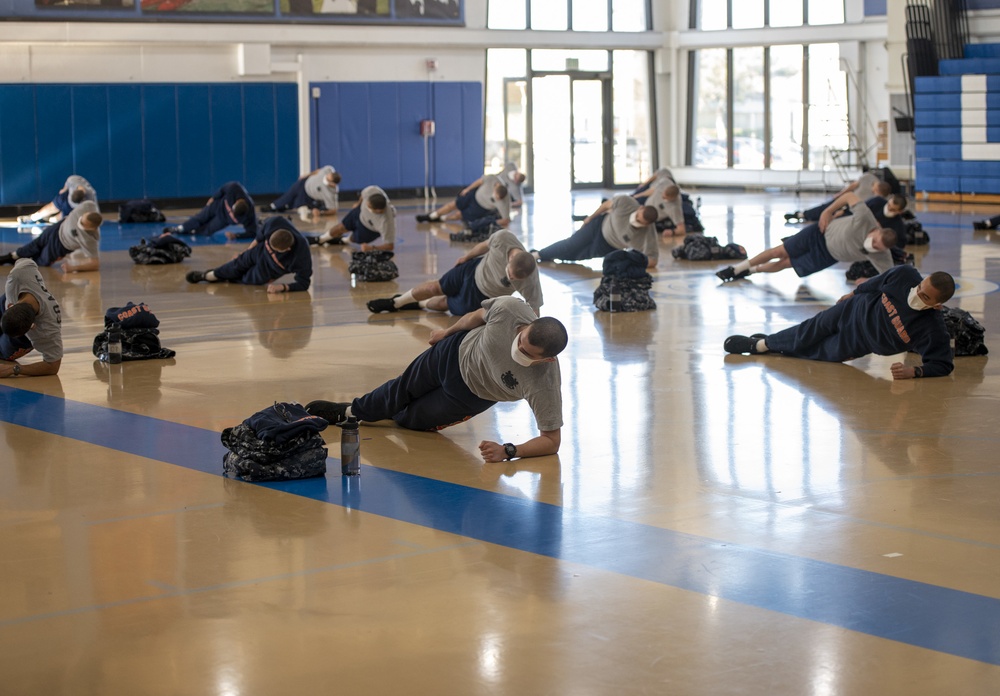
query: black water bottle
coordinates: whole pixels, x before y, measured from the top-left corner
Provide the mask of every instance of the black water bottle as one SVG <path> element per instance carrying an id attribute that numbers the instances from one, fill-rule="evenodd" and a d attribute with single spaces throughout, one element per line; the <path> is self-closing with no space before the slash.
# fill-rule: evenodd
<path id="1" fill-rule="evenodd" d="M 120 364 L 122 361 L 122 349 L 121 330 L 119 325 L 113 324 L 108 330 L 108 362 L 111 364 Z"/>
<path id="2" fill-rule="evenodd" d="M 358 421 L 354 416 L 349 416 L 345 422 L 339 424 L 342 430 L 341 441 L 341 462 L 342 476 L 355 476 L 360 475 L 360 443 Z"/>

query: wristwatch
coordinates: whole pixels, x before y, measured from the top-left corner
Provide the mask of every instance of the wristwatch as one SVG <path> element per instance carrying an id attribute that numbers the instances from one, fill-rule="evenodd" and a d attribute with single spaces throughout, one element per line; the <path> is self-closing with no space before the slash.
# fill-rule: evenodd
<path id="1" fill-rule="evenodd" d="M 21 371 L 21 366 L 19 363 L 15 363 L 12 374 L 13 376 L 17 376 L 20 375 Z"/>
<path id="2" fill-rule="evenodd" d="M 514 459 L 517 455 L 517 449 L 515 445 L 511 443 L 505 443 L 503 446 L 507 460 Z"/>
<path id="3" fill-rule="evenodd" d="M 914 369 L 914 376 L 915 378 L 919 378 L 923 377 L 923 367 L 921 366 L 915 366 Z"/>

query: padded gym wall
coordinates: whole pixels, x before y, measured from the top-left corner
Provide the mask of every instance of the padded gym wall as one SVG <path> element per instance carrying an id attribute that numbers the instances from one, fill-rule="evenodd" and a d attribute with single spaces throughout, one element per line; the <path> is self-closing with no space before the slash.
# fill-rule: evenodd
<path id="1" fill-rule="evenodd" d="M 424 147 L 418 124 L 429 118 L 436 122 L 436 133 L 429 142 L 430 184 L 442 187 L 463 187 L 483 175 L 483 98 L 480 82 L 319 82 L 310 84 L 310 117 L 313 167 L 330 164 L 343 173 L 342 189 L 355 191 L 373 183 L 385 189 L 423 188 L 424 182 Z"/>
<path id="2" fill-rule="evenodd" d="M 252 194 L 281 194 L 299 175 L 297 85 L 292 83 L 186 84 L 70 84 L 0 85 L 0 205 L 36 204 L 50 201 L 71 173 L 83 175 L 94 185 L 100 200 L 120 200 L 147 197 L 157 200 L 189 197 L 208 198 L 217 187 L 229 180 L 241 180 Z"/>

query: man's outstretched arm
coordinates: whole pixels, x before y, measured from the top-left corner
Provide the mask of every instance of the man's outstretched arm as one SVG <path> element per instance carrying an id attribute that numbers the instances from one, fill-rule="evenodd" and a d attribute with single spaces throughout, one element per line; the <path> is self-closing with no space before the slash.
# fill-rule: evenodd
<path id="1" fill-rule="evenodd" d="M 520 444 L 515 444 L 516 450 L 515 458 L 535 457 L 556 454 L 561 443 L 561 429 L 550 431 L 541 431 L 538 436 Z M 485 462 L 499 462 L 508 458 L 503 444 L 489 441 L 482 441 L 479 446 L 481 454 Z"/>

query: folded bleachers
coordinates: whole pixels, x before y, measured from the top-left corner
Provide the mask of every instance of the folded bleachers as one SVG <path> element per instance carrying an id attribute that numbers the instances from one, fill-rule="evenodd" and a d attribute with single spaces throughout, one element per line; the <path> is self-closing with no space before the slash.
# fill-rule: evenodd
<path id="1" fill-rule="evenodd" d="M 939 61 L 939 75 L 915 78 L 914 109 L 916 171 L 916 189 L 920 192 L 971 195 L 1000 195 L 1000 44 L 970 44 L 965 47 L 963 58 Z"/>

